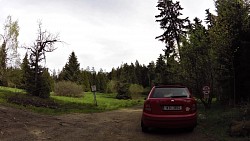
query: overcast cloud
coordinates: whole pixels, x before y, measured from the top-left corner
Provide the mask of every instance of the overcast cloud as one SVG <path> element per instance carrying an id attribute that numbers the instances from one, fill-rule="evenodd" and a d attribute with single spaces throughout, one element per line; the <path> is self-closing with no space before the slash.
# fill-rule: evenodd
<path id="1" fill-rule="evenodd" d="M 74 51 L 82 68 L 84 69 L 88 66 L 91 67 L 95 67 L 97 71 L 101 68 L 109 72 L 113 67 L 116 68 L 123 63 L 129 63 L 137 61 L 138 59 L 139 63 L 147 65 L 151 61 L 155 61 L 164 48 L 164 44 L 154 39 L 163 32 L 159 27 L 159 23 L 155 23 L 155 17 L 159 12 L 156 7 L 157 3 L 157 0 L 71 0 L 73 1 L 65 0 L 0 0 L 0 33 L 3 33 L 2 28 L 5 20 L 9 14 L 14 20 L 18 19 L 20 28 L 19 45 L 32 45 L 37 36 L 38 20 L 42 20 L 43 28 L 55 34 L 59 33 L 61 40 L 68 44 L 56 44 L 57 50 L 51 53 L 47 53 L 47 61 L 46 66 L 50 68 L 50 70 L 61 70 L 68 60 L 69 55 Z M 184 8 L 183 13 L 185 17 L 190 17 L 191 20 L 196 16 L 203 20 L 205 16 L 205 9 L 209 8 L 214 10 L 213 0 L 181 0 L 179 4 Z M 22 59 L 25 51 L 22 50 Z"/>

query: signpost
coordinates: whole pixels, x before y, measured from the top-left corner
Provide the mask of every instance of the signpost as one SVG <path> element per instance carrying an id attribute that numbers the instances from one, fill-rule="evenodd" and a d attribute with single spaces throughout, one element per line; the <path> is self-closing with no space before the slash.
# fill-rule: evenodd
<path id="1" fill-rule="evenodd" d="M 93 91 L 94 97 L 94 102 L 95 106 L 97 106 L 96 93 L 96 85 L 92 85 L 91 88 L 92 93 Z"/>
<path id="2" fill-rule="evenodd" d="M 209 95 L 211 91 L 209 86 L 205 85 L 204 87 L 203 85 L 202 91 L 204 95 L 204 98 L 207 99 L 209 98 Z"/>
<path id="3" fill-rule="evenodd" d="M 93 81 L 91 87 L 91 91 L 93 92 L 94 98 L 94 105 L 97 106 L 96 93 L 97 89 L 96 88 L 95 81 L 95 77 L 96 73 L 95 75 L 96 72 L 94 71 L 94 67 L 92 72 L 91 70 L 91 74 L 93 75 Z"/>

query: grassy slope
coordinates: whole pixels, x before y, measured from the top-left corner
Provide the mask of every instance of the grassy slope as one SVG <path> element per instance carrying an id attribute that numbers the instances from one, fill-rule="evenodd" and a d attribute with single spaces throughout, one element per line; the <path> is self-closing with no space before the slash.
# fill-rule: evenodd
<path id="1" fill-rule="evenodd" d="M 229 135 L 229 131 L 230 125 L 233 120 L 237 120 L 241 118 L 240 115 L 241 115 L 239 109 L 235 108 L 231 108 L 227 106 L 223 106 L 217 102 L 215 100 L 212 104 L 212 105 L 211 109 L 205 111 L 203 106 L 200 102 L 198 105 L 198 114 L 199 112 L 198 123 L 199 125 L 197 126 L 198 130 L 200 130 L 204 132 L 207 136 L 211 137 L 211 140 L 226 141 L 231 140 L 233 141 L 244 140 L 247 138 L 231 137 Z"/>
<path id="2" fill-rule="evenodd" d="M 54 114 L 75 113 L 85 113 L 100 112 L 122 108 L 129 107 L 136 105 L 142 105 L 143 103 L 143 98 L 142 98 L 135 100 L 121 100 L 115 99 L 116 94 L 108 94 L 96 93 L 98 106 L 94 106 L 93 93 L 89 92 L 85 92 L 84 97 L 78 98 L 69 97 L 57 96 L 51 96 L 50 99 L 42 99 L 35 97 L 28 96 L 22 91 L 18 89 L 9 88 L 5 87 L 0 87 L 0 103 L 2 103 L 17 107 L 17 108 L 21 108 L 30 109 L 33 111 L 46 114 Z M 21 103 L 21 105 L 15 104 L 11 104 L 6 100 L 14 97 L 14 101 L 19 101 L 15 103 Z M 45 105 L 51 105 L 52 103 L 52 106 L 48 106 L 49 108 L 45 108 L 48 107 Z M 44 106 L 39 106 L 39 105 L 43 105 Z M 36 105 L 38 102 L 38 106 Z M 34 104 L 29 104 L 32 103 Z"/>
<path id="3" fill-rule="evenodd" d="M 130 107 L 136 105 L 142 105 L 143 101 L 142 99 L 134 100 L 121 100 L 115 99 L 116 94 L 109 94 L 97 93 L 96 96 L 98 106 L 97 107 L 93 105 L 94 102 L 93 93 L 89 92 L 86 92 L 83 98 L 75 98 L 59 96 L 52 96 L 52 98 L 59 102 L 62 105 L 64 105 L 64 110 L 74 112 L 82 112 L 86 113 L 93 112 L 100 112 L 104 111 L 113 110 L 121 108 Z M 69 109 L 71 110 L 66 110 Z"/>

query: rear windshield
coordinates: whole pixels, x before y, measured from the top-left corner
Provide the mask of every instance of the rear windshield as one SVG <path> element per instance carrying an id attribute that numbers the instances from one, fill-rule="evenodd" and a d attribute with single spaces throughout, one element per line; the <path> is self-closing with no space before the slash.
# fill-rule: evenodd
<path id="1" fill-rule="evenodd" d="M 153 98 L 177 98 L 190 97 L 189 93 L 187 89 L 188 88 L 155 88 L 155 89 L 151 96 Z"/>

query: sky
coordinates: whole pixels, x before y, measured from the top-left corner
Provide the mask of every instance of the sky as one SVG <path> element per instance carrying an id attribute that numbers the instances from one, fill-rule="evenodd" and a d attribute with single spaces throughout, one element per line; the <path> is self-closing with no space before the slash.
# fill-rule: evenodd
<path id="1" fill-rule="evenodd" d="M 61 41 L 66 43 L 55 43 L 56 51 L 46 54 L 46 65 L 51 71 L 55 70 L 57 71 L 62 69 L 68 61 L 69 55 L 74 51 L 80 64 L 80 68 L 85 69 L 94 67 L 97 72 L 102 68 L 105 72 L 110 72 L 112 68 L 116 68 L 125 63 L 131 64 L 138 60 L 140 64 L 148 65 L 152 61 L 156 61 L 160 54 L 163 54 L 164 44 L 154 38 L 164 32 L 160 28 L 159 23 L 155 22 L 155 17 L 159 12 L 156 7 L 158 0 L 70 0 L 0 0 L 0 34 L 3 33 L 3 26 L 8 15 L 12 16 L 12 20 L 17 20 L 20 27 L 18 40 L 20 46 L 31 46 L 36 41 L 38 26 L 38 21 L 42 21 L 42 29 L 54 34 L 58 34 Z M 214 5 L 214 0 L 180 0 L 180 5 L 184 8 L 182 12 L 184 17 L 188 17 L 191 20 L 198 16 L 202 21 L 205 17 L 205 9 L 210 8 L 213 13 Z M 19 49 L 21 56 L 22 60 L 25 53 L 25 49 Z"/>

